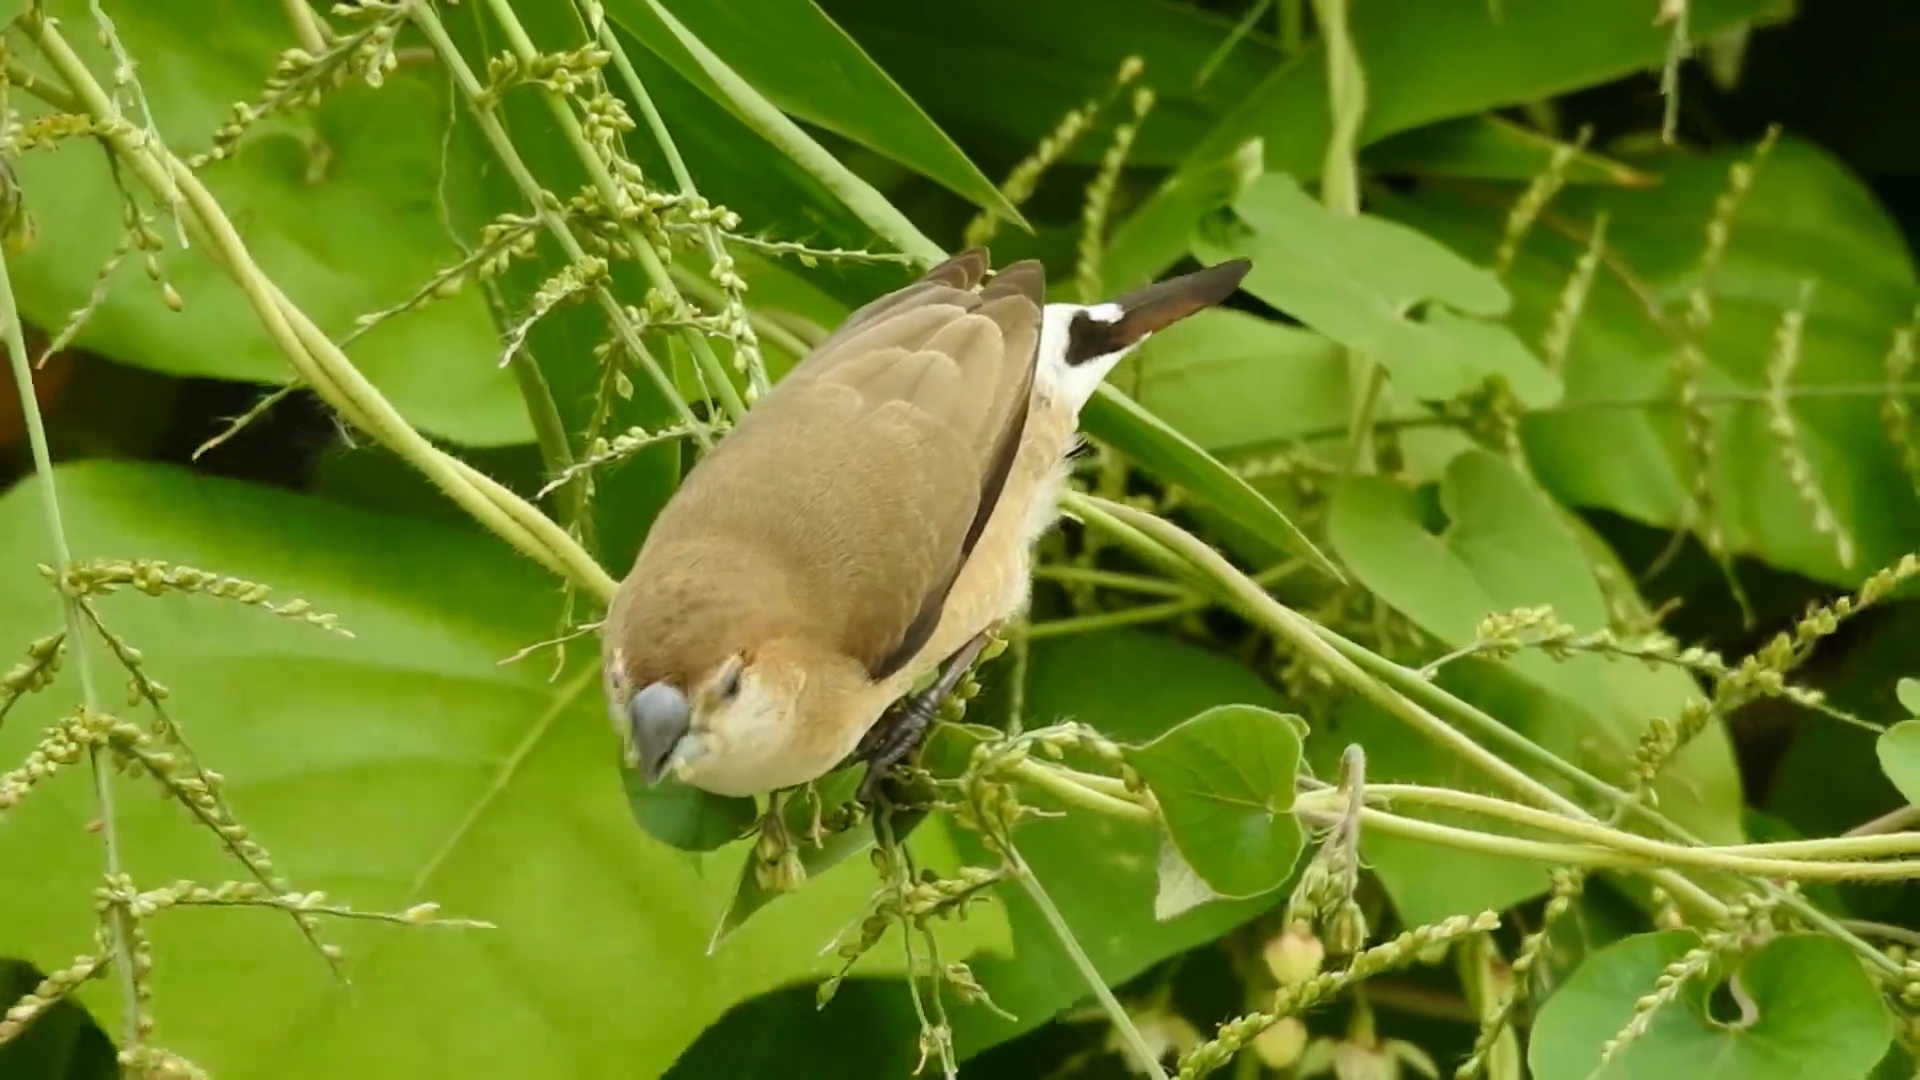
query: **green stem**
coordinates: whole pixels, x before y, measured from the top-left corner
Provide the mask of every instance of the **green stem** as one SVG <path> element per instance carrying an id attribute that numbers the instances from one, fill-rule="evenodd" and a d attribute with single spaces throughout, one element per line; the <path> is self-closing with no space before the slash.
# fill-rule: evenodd
<path id="1" fill-rule="evenodd" d="M 1035 640 L 1101 631 L 1162 621 L 1201 611 L 1215 603 L 1211 597 L 1162 603 L 1036 622 L 1028 626 L 1027 637 Z"/>
<path id="2" fill-rule="evenodd" d="M 706 74 L 727 98 L 743 121 L 796 164 L 811 174 L 863 222 L 898 249 L 931 264 L 946 258 L 945 253 L 884 197 L 834 157 L 741 78 L 657 0 L 642 0 L 704 69 Z M 503 5 L 507 0 L 492 0 Z"/>
<path id="3" fill-rule="evenodd" d="M 538 91 L 577 154 L 608 210 L 625 211 L 632 201 L 590 143 L 567 97 L 551 85 L 538 85 Z M 745 404 L 704 334 L 692 327 L 677 331 L 694 356 L 725 412 L 736 423 L 745 415 Z M 674 310 L 677 318 L 690 318 L 692 313 L 659 258 L 651 239 L 629 224 L 623 228 L 629 246 L 652 285 Z M 523 64 L 532 65 L 540 54 L 508 0 L 489 0 L 488 6 L 508 38 L 510 48 Z M 424 0 L 415 0 L 416 23 L 429 18 L 437 25 Z M 442 49 L 440 41 L 434 41 L 436 50 Z"/>
<path id="4" fill-rule="evenodd" d="M 1223 595 L 1255 622 L 1328 670 L 1331 674 L 1464 761 L 1537 804 L 1580 819 L 1597 820 L 1582 807 L 1566 798 L 1374 677 L 1322 639 L 1319 625 L 1278 603 L 1213 550 L 1173 524 L 1123 504 L 1102 502 L 1095 511 L 1124 523 L 1172 555 L 1183 558 L 1206 573 Z M 1656 873 L 1661 885 L 1685 904 L 1715 917 L 1723 917 L 1727 908 L 1719 899 L 1677 873 Z M 1553 756 L 1497 722 L 1493 722 L 1540 755 Z M 1064 501 L 1077 507 L 1093 501 L 1086 496 L 1069 494 Z"/>
<path id="5" fill-rule="evenodd" d="M 36 474 L 40 477 L 42 509 L 56 567 L 63 570 L 74 562 L 57 493 L 53 463 L 33 380 L 31 362 L 4 252 L 0 252 L 0 332 L 8 353 Z M 138 973 L 133 961 L 131 915 L 123 905 L 115 904 L 109 916 L 115 969 L 122 996 L 124 1047 L 131 1048 L 146 1041 L 141 1027 Z M 88 755 L 100 823 L 107 880 L 117 887 L 124 877 L 111 768 L 100 746 L 89 746 Z M 92 658 L 77 598 L 63 589 L 61 595 L 67 644 L 72 650 L 84 708 L 92 716 L 101 715 L 99 695 L 92 666 Z"/>
<path id="6" fill-rule="evenodd" d="M 757 337 L 769 341 L 798 359 L 805 358 L 815 343 L 807 341 L 788 327 L 758 308 L 748 307 L 746 314 Z M 704 302 L 719 306 L 724 305 L 728 299 L 724 290 L 685 265 L 678 262 L 669 267 L 669 271 L 681 289 Z"/>
<path id="7" fill-rule="evenodd" d="M 242 289 L 265 330 L 294 367 L 296 374 L 342 416 L 412 464 L 475 519 L 519 551 L 606 602 L 617 585 L 562 528 L 489 477 L 438 450 L 406 422 L 323 331 L 267 281 L 230 220 L 195 174 L 162 146 L 144 138 L 131 126 L 54 26 L 33 9 L 19 22 L 72 93 L 73 104 L 102 123 L 103 137 L 118 157 L 161 201 L 181 206 L 183 217 L 200 232 L 218 263 Z"/>
<path id="8" fill-rule="evenodd" d="M 1168 1080 L 1166 1073 L 1151 1048 L 1081 946 L 1060 912 L 1030 867 L 1019 854 L 1008 837 L 1002 843 L 1009 870 L 1020 883 L 1041 913 L 1126 1044 L 1147 1076 L 1156 1080 Z"/>
<path id="9" fill-rule="evenodd" d="M 1136 824 L 1152 825 L 1160 820 L 1155 810 L 1129 798 L 1120 798 L 1097 790 L 1059 768 L 1027 758 L 1008 766 L 1009 774 L 1036 787 L 1073 806 Z"/>
<path id="10" fill-rule="evenodd" d="M 1049 565 L 1035 569 L 1035 577 L 1040 579 L 1087 584 L 1128 591 L 1179 598 L 1193 597 L 1193 589 L 1174 582 L 1151 576 L 1118 572 L 1089 567 Z"/>
<path id="11" fill-rule="evenodd" d="M 501 122 L 486 103 L 485 90 L 426 0 L 414 0 L 411 16 L 454 79 L 489 144 L 566 258 L 575 265 L 586 261 L 586 252 L 560 215 L 518 151 Z M 664 367 L 645 345 L 637 327 L 617 298 L 604 286 L 594 286 L 591 291 L 626 351 L 637 359 L 678 419 L 692 430 L 703 449 L 711 449 L 712 439 L 692 412 Z M 639 237 L 633 244 L 636 252 L 651 257 L 652 247 Z M 610 210 L 624 205 L 619 199 L 602 194 Z M 558 107 L 572 120 L 571 111 L 562 100 Z M 575 121 L 574 133 L 581 136 Z"/>
<path id="12" fill-rule="evenodd" d="M 1448 712 L 1471 721 L 1485 733 L 1502 739 L 1531 760 L 1624 807 L 1675 840 L 1698 846 L 1700 839 L 1622 792 L 1531 742 L 1482 711 L 1401 667 L 1294 613 L 1262 592 L 1213 550 L 1174 525 L 1116 503 L 1093 513 L 1131 525 L 1171 553 L 1176 552 L 1207 572 L 1216 585 L 1232 595 L 1254 621 L 1324 664 L 1330 672 L 1393 714 L 1462 754 L 1463 759 L 1545 806 L 1587 822 L 1599 820 L 1582 807 L 1528 776 L 1464 736 L 1414 700 L 1440 701 Z M 1841 940 L 1889 976 L 1899 973 L 1899 965 L 1801 897 L 1765 879 L 1750 882 L 1759 892 L 1779 902 L 1809 925 Z M 1726 917 L 1726 904 L 1679 874 L 1661 870 L 1648 875 L 1677 900 L 1717 919 Z M 1069 493 L 1065 502 L 1088 503 L 1087 497 Z M 1383 675 L 1393 686 L 1368 671 Z"/>
<path id="13" fill-rule="evenodd" d="M 651 133 L 666 159 L 681 195 L 689 200 L 700 201 L 699 192 L 667 126 L 610 23 L 601 19 L 598 36 L 600 43 L 609 50 L 613 63 L 639 107 Z M 710 221 L 703 221 L 698 228 L 716 269 L 730 262 L 718 228 Z M 747 373 L 756 394 L 764 394 L 771 386 L 756 343 L 748 356 Z M 735 308 L 750 332 L 754 329 L 740 297 L 723 293 L 722 304 Z"/>
<path id="14" fill-rule="evenodd" d="M 1361 819 L 1369 828 L 1458 847 L 1551 862 L 1541 852 L 1571 853 L 1565 864 L 1608 868 L 1687 867 L 1710 872 L 1821 881 L 1892 881 L 1920 879 L 1920 861 L 1861 862 L 1804 860 L 1776 857 L 1786 854 L 1770 844 L 1744 845 L 1740 848 L 1692 847 L 1657 841 L 1600 824 L 1584 822 L 1502 800 L 1449 789 L 1387 784 L 1366 786 L 1367 799 L 1459 810 L 1582 841 L 1578 847 L 1493 835 L 1411 819 L 1368 807 Z M 1295 811 L 1334 819 L 1347 808 L 1349 796 L 1340 790 L 1306 792 L 1296 799 Z"/>

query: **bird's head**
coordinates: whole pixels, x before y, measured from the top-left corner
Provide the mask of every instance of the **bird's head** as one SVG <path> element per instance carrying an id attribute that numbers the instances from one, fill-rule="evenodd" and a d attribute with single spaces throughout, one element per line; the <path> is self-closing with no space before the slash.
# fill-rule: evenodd
<path id="1" fill-rule="evenodd" d="M 806 782 L 831 769 L 848 748 L 823 745 L 815 705 L 842 688 L 844 663 L 812 643 L 806 621 L 785 610 L 736 565 L 730 573 L 637 573 L 624 582 L 603 631 L 603 658 L 610 717 L 621 738 L 627 760 L 651 784 L 668 775 L 692 786 L 723 795 L 746 796 Z"/>

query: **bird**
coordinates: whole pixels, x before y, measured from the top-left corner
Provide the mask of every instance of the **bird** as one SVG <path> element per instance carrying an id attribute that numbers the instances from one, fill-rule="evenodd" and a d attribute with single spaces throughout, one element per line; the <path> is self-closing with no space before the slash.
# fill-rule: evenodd
<path id="1" fill-rule="evenodd" d="M 609 605 L 601 630 L 605 695 L 626 763 L 651 786 L 668 777 L 719 796 L 756 796 L 803 785 L 860 756 L 868 765 L 859 796 L 870 801 L 880 778 L 915 753 L 939 707 L 999 628 L 1025 611 L 1030 595 L 1033 545 L 1057 520 L 1085 405 L 1119 362 L 1158 331 L 1231 297 L 1251 266 L 1242 258 L 1185 273 L 1096 304 L 1048 302 L 1043 264 L 1025 259 L 993 272 L 987 249 L 975 247 L 939 262 L 917 280 L 854 311 L 755 403 L 691 469 L 657 515 Z M 933 685 L 908 699 L 911 689 L 932 674 Z"/>

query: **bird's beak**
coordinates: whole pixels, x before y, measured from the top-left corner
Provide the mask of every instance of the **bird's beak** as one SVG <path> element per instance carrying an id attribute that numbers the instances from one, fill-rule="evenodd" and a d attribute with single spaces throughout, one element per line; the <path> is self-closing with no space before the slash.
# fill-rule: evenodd
<path id="1" fill-rule="evenodd" d="M 675 750 L 690 728 L 690 706 L 685 696 L 674 687 L 662 682 L 655 682 L 643 688 L 633 696 L 627 708 L 631 742 L 644 778 L 648 784 L 657 783 L 671 763 Z"/>

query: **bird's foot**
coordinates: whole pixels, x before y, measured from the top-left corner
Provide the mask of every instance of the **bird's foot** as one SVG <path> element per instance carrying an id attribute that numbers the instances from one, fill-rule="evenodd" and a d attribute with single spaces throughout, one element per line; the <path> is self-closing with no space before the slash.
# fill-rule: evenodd
<path id="1" fill-rule="evenodd" d="M 925 742 L 945 695 L 942 687 L 937 686 L 896 704 L 885 713 L 863 738 L 855 754 L 867 761 L 868 767 L 858 792 L 858 799 L 871 803 L 877 796 L 880 783 L 895 766 L 913 756 Z"/>

